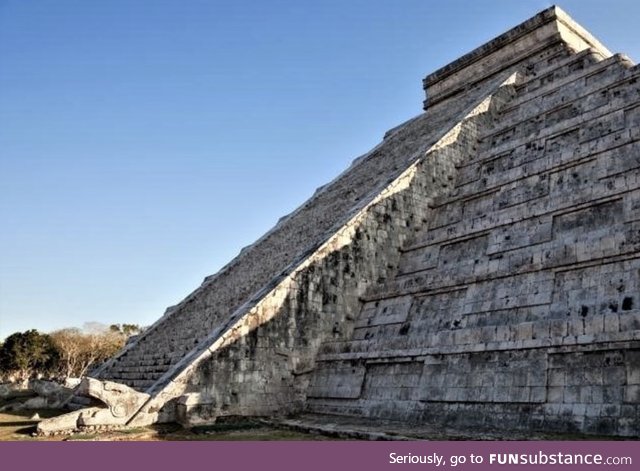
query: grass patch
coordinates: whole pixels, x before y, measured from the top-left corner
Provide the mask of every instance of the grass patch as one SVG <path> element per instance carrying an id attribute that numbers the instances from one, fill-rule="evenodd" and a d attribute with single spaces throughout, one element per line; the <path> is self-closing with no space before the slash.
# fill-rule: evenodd
<path id="1" fill-rule="evenodd" d="M 118 434 L 127 435 L 137 434 L 146 433 L 148 432 L 148 429 L 143 427 L 135 427 L 137 428 L 133 428 L 121 429 L 116 431 Z"/>
<path id="2" fill-rule="evenodd" d="M 213 424 L 195 426 L 190 429 L 194 434 L 208 434 L 225 432 L 264 429 L 266 425 L 258 421 L 247 419 L 239 419 L 237 420 L 231 420 L 219 421 Z"/>
<path id="3" fill-rule="evenodd" d="M 100 437 L 99 436 L 98 434 L 81 433 L 77 433 L 69 436 L 64 439 L 64 441 L 93 441 Z"/>
<path id="4" fill-rule="evenodd" d="M 326 440 L 330 438 L 319 435 L 304 433 L 288 430 L 277 429 L 266 426 L 262 426 L 258 429 L 231 430 L 220 432 L 212 432 L 196 434 L 188 430 L 182 430 L 157 437 L 158 439 L 168 441 L 290 441 L 313 440 Z"/>

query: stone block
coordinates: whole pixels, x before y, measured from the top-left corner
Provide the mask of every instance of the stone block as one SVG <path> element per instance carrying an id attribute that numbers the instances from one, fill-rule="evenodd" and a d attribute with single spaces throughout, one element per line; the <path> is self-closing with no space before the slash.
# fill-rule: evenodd
<path id="1" fill-rule="evenodd" d="M 547 388 L 547 401 L 551 403 L 559 403 L 563 402 L 564 388 L 560 386 L 551 386 Z"/>
<path id="2" fill-rule="evenodd" d="M 580 399 L 580 386 L 565 386 L 563 393 L 563 402 L 569 404 L 577 403 Z"/>
<path id="3" fill-rule="evenodd" d="M 640 385 L 629 385 L 624 388 L 624 403 L 636 404 L 640 403 Z"/>
<path id="4" fill-rule="evenodd" d="M 636 350 L 626 351 L 625 354 L 626 383 L 628 385 L 640 385 L 640 351 Z"/>
<path id="5" fill-rule="evenodd" d="M 622 436 L 629 437 L 633 437 L 637 438 L 640 431 L 640 419 L 629 417 L 620 417 L 617 421 L 617 434 Z"/>
<path id="6" fill-rule="evenodd" d="M 604 332 L 615 333 L 619 331 L 619 318 L 618 314 L 604 314 Z M 609 306 L 616 305 L 614 304 L 608 303 Z M 617 309 L 617 305 L 615 308 Z"/>
<path id="7" fill-rule="evenodd" d="M 542 386 L 532 386 L 530 389 L 530 396 L 529 401 L 532 403 L 543 403 L 547 401 L 547 393 L 548 391 L 546 387 Z M 549 400 L 551 403 L 550 399 Z"/>

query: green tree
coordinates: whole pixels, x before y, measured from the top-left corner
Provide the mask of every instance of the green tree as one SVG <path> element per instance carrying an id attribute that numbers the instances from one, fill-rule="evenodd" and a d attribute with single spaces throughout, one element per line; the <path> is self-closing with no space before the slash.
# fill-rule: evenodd
<path id="1" fill-rule="evenodd" d="M 113 324 L 108 327 L 111 332 L 123 334 L 127 338 L 133 335 L 136 335 L 142 332 L 143 328 L 137 324 L 129 324 L 123 323 L 125 324 Z"/>
<path id="2" fill-rule="evenodd" d="M 0 349 L 0 373 L 4 376 L 14 375 L 18 380 L 25 380 L 33 376 L 37 373 L 48 375 L 55 369 L 59 357 L 58 352 L 49 335 L 40 333 L 36 330 L 27 330 L 29 331 L 15 333 L 6 338 Z"/>

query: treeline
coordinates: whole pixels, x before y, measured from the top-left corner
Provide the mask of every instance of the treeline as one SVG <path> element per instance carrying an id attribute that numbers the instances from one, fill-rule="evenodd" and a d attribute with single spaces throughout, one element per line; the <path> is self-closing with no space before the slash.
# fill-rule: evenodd
<path id="1" fill-rule="evenodd" d="M 125 344 L 128 338 L 141 332 L 143 328 L 134 324 L 113 324 L 109 328 L 94 332 L 86 332 L 76 328 L 68 328 L 48 333 L 41 333 L 36 330 L 15 333 L 6 338 L 0 345 L 0 381 L 20 382 L 33 378 L 45 378 L 64 382 L 67 378 L 83 376 L 117 353 Z"/>

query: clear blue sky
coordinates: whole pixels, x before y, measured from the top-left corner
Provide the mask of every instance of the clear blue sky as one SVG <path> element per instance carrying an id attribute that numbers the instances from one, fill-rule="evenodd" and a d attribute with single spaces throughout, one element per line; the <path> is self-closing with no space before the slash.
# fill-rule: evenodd
<path id="1" fill-rule="evenodd" d="M 76 0 L 0 0 L 0 339 L 13 332 L 34 328 L 44 331 L 91 322 L 152 324 L 168 306 L 177 302 L 295 207 L 379 141 L 385 131 L 421 111 L 423 76 L 551 5 L 541 1 L 362 0 L 318 1 Z M 640 58 L 638 28 L 640 1 L 568 1 L 559 4 L 611 49 Z"/>

